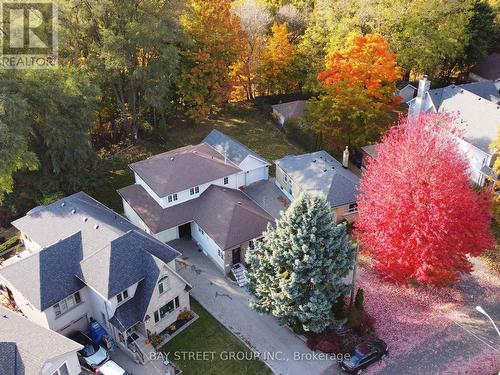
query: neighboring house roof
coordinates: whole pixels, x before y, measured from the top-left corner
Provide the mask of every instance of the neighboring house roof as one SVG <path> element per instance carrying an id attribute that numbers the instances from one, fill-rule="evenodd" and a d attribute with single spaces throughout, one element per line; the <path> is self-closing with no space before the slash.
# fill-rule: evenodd
<path id="1" fill-rule="evenodd" d="M 205 190 L 199 197 L 164 209 L 148 194 L 142 186 L 135 184 L 119 190 L 120 195 L 130 205 L 152 232 L 158 233 L 170 228 L 192 221 L 196 222 L 216 243 L 221 249 L 225 250 L 239 245 L 243 242 L 260 236 L 269 223 L 275 222 L 272 217 L 245 194 L 238 190 L 212 185 Z"/>
<path id="2" fill-rule="evenodd" d="M 290 155 L 276 161 L 276 164 L 305 192 L 315 194 L 322 194 L 330 203 L 332 207 L 334 207 L 356 202 L 356 195 L 359 182 L 359 178 L 349 170 L 342 167 L 339 162 L 325 151 L 319 151 L 317 152 L 300 155 Z"/>
<path id="3" fill-rule="evenodd" d="M 184 147 L 169 151 L 129 165 L 129 166 L 160 198 L 206 183 L 222 178 L 241 171 L 241 169 L 230 161 L 225 161 L 224 157 L 212 147 L 205 143 L 197 145 Z"/>
<path id="4" fill-rule="evenodd" d="M 81 345 L 51 330 L 44 328 L 9 310 L 0 306 L 0 353 L 0 374 L 11 375 L 24 375 L 41 374 L 45 364 L 53 359 L 72 352 L 75 352 L 82 349 Z"/>
<path id="5" fill-rule="evenodd" d="M 475 82 L 459 85 L 459 87 L 470 92 L 490 101 L 497 103 L 500 99 L 500 94 L 493 81 L 481 81 L 479 82 Z"/>
<path id="6" fill-rule="evenodd" d="M 303 100 L 299 100 L 285 103 L 277 104 L 272 106 L 273 110 L 284 116 L 285 119 L 292 118 L 303 117 L 307 101 Z"/>
<path id="7" fill-rule="evenodd" d="M 208 134 L 202 142 L 207 144 L 211 146 L 222 155 L 226 154 L 227 158 L 237 165 L 239 165 L 244 159 L 250 155 L 259 160 L 267 164 L 269 164 L 266 160 L 256 153 L 244 145 L 223 133 L 215 129 Z"/>
<path id="8" fill-rule="evenodd" d="M 94 200 L 84 193 L 77 193 L 45 207 L 40 207 L 33 211 L 16 223 L 23 233 L 30 233 L 33 239 L 43 242 L 47 240 L 39 227 L 51 233 L 50 238 L 59 231 L 61 240 L 37 252 L 0 269 L 0 276 L 5 279 L 39 310 L 44 310 L 87 285 L 93 288 L 106 298 L 110 298 L 139 281 L 146 280 L 154 273 L 155 269 L 149 269 L 153 256 L 166 264 L 176 258 L 180 253 L 145 233 L 108 208 Z M 63 227 L 60 220 L 67 221 L 67 228 Z M 146 295 L 140 298 L 150 299 L 151 295 Z M 69 229 L 74 232 L 67 237 Z M 144 306 L 137 307 L 141 310 Z"/>
<path id="9" fill-rule="evenodd" d="M 397 90 L 401 90 L 409 86 L 414 89 L 417 90 L 418 86 L 418 82 L 417 82 L 400 81 L 396 83 L 396 88 Z"/>
<path id="10" fill-rule="evenodd" d="M 490 54 L 487 58 L 473 68 L 472 68 L 471 72 L 485 79 L 496 81 L 500 78 L 500 54 L 495 52 Z"/>
<path id="11" fill-rule="evenodd" d="M 497 128 L 500 123 L 500 105 L 495 103 L 459 86 L 452 85 L 446 87 L 429 91 L 428 96 L 432 102 L 437 112 L 443 112 L 457 115 L 457 125 L 464 130 L 464 140 L 488 154 L 490 153 L 489 146 L 497 136 Z"/>
<path id="12" fill-rule="evenodd" d="M 364 152 L 371 157 L 375 159 L 376 159 L 377 155 L 376 145 L 369 145 L 361 147 L 362 151 Z"/>
<path id="13" fill-rule="evenodd" d="M 79 262 L 83 259 L 81 240 L 81 235 L 79 232 L 40 251 L 0 269 L 0 276 L 8 281 L 36 308 L 43 311 L 68 296 L 83 288 L 84 285 L 76 276 L 80 269 Z"/>
<path id="14" fill-rule="evenodd" d="M 60 240 L 71 236 L 77 232 L 81 232 L 84 258 L 107 245 L 112 241 L 130 230 L 138 228 L 124 218 L 83 192 L 79 192 L 46 206 L 39 206 L 29 212 L 23 217 L 12 223 L 17 229 L 43 247 L 50 246 Z"/>

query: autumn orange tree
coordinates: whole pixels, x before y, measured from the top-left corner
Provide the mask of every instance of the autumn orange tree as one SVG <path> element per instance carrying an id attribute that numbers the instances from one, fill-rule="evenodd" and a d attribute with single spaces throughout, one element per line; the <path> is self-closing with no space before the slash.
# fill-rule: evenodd
<path id="1" fill-rule="evenodd" d="M 355 35 L 349 37 L 345 48 L 327 56 L 325 71 L 321 72 L 317 77 L 321 84 L 321 92 L 319 96 L 310 100 L 307 107 L 306 116 L 307 122 L 317 134 L 324 138 L 333 140 L 333 144 L 339 147 L 346 145 L 358 147 L 378 138 L 391 119 L 391 112 L 400 102 L 400 98 L 394 95 L 395 89 L 395 83 L 401 76 L 401 71 L 396 62 L 396 56 L 390 49 L 386 40 L 382 36 L 375 34 Z"/>
<path id="2" fill-rule="evenodd" d="M 181 17 L 181 25 L 191 38 L 191 46 L 183 55 L 182 72 L 178 84 L 182 102 L 189 116 L 198 119 L 203 118 L 220 107 L 225 102 L 229 100 L 232 89 L 232 80 L 230 76 L 231 67 L 235 64 L 243 50 L 245 37 L 238 18 L 231 10 L 231 0 L 189 0 L 186 13 Z"/>
<path id="3" fill-rule="evenodd" d="M 274 23 L 271 30 L 271 35 L 267 41 L 263 51 L 258 73 L 259 91 L 263 94 L 277 94 L 286 92 L 295 88 L 297 84 L 296 70 L 294 66 L 294 61 L 296 57 L 296 48 L 291 42 L 291 36 L 285 23 L 282 24 Z"/>

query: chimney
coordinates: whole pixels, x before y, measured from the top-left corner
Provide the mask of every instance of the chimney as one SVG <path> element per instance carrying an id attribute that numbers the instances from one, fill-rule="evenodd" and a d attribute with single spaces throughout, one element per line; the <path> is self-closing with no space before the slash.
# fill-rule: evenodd
<path id="1" fill-rule="evenodd" d="M 349 164 L 349 152 L 348 147 L 347 145 L 343 153 L 343 160 L 342 164 L 344 168 L 348 168 Z"/>
<path id="2" fill-rule="evenodd" d="M 424 105 L 426 99 L 426 95 L 429 91 L 431 82 L 428 80 L 428 76 L 424 74 L 424 76 L 419 82 L 418 90 L 415 99 L 411 104 L 409 110 L 409 117 L 417 117 L 422 112 L 422 108 Z"/>

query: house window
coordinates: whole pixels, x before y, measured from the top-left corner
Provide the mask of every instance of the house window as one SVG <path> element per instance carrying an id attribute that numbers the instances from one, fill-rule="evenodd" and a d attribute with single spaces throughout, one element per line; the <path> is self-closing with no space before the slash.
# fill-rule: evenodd
<path id="1" fill-rule="evenodd" d="M 218 254 L 219 258 L 224 259 L 224 254 L 222 250 L 218 249 Z"/>
<path id="2" fill-rule="evenodd" d="M 81 298 L 79 292 L 77 292 L 67 297 L 56 304 L 53 307 L 55 314 L 56 318 L 62 315 L 76 306 L 81 303 Z"/>
<path id="3" fill-rule="evenodd" d="M 203 236 L 205 234 L 204 230 L 199 226 L 198 225 L 198 230 Z"/>
<path id="4" fill-rule="evenodd" d="M 288 182 L 288 177 L 285 173 L 284 175 L 284 181 L 287 182 Z"/>
<path id="5" fill-rule="evenodd" d="M 66 363 L 62 363 L 64 364 L 58 368 L 52 375 L 69 375 L 69 371 L 67 366 Z"/>
<path id="6" fill-rule="evenodd" d="M 158 283 L 158 287 L 159 293 L 160 295 L 169 290 L 170 290 L 170 287 L 169 280 L 168 276 L 165 276 L 161 278 Z"/>
<path id="7" fill-rule="evenodd" d="M 358 211 L 358 210 L 357 206 L 358 207 L 357 203 L 351 203 L 353 204 L 349 204 L 348 208 L 345 210 L 345 214 L 349 214 L 354 213 Z"/>
<path id="8" fill-rule="evenodd" d="M 175 297 L 175 298 L 164 305 L 154 312 L 154 317 L 155 323 L 157 323 L 167 315 L 179 307 L 179 297 Z"/>
<path id="9" fill-rule="evenodd" d="M 190 195 L 194 195 L 199 193 L 199 186 L 197 186 L 195 187 L 190 189 Z"/>
<path id="10" fill-rule="evenodd" d="M 229 181 L 228 177 L 224 177 L 223 183 L 225 184 L 223 185 L 227 185 Z"/>
<path id="11" fill-rule="evenodd" d="M 123 301 L 127 300 L 129 296 L 128 294 L 128 290 L 124 290 L 124 291 L 118 294 L 117 297 L 117 302 L 120 303 Z"/>
<path id="12" fill-rule="evenodd" d="M 168 202 L 170 203 L 174 201 L 177 201 L 178 199 L 176 192 L 175 194 L 169 195 L 167 198 Z"/>

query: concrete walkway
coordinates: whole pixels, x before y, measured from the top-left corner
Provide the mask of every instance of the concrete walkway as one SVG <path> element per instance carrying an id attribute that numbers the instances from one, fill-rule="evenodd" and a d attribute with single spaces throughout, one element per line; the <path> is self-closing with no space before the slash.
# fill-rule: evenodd
<path id="1" fill-rule="evenodd" d="M 262 315 L 249 308 L 248 303 L 250 295 L 245 289 L 239 287 L 226 278 L 222 274 L 210 260 L 197 250 L 196 244 L 191 241 L 183 240 L 176 240 L 168 243 L 183 254 L 177 262 L 178 271 L 193 287 L 191 294 L 201 305 L 225 326 L 256 352 L 260 354 L 261 358 L 271 367 L 276 374 L 291 375 L 302 375 L 341 374 L 338 365 L 330 359 L 322 358 L 313 358 L 313 353 L 307 347 L 305 343 L 287 329 L 279 325 L 274 317 L 267 315 Z"/>

